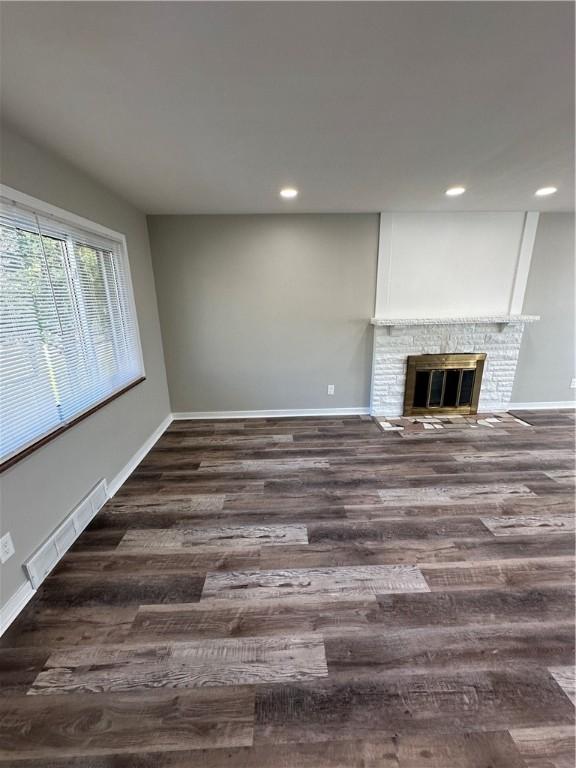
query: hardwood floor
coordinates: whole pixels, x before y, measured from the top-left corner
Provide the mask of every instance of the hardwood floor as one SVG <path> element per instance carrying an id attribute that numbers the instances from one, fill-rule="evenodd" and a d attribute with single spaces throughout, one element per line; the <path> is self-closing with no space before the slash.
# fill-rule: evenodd
<path id="1" fill-rule="evenodd" d="M 518 413 L 532 427 L 436 431 L 400 436 L 365 417 L 176 422 L 87 529 L 0 642 L 0 764 L 40 768 L 574 768 L 574 412 Z"/>

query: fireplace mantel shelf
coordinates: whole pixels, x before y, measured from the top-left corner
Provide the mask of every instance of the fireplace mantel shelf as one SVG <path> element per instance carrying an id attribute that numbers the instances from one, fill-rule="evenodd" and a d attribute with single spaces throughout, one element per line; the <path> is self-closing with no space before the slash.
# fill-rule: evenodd
<path id="1" fill-rule="evenodd" d="M 536 315 L 488 315 L 484 316 L 432 317 L 406 318 L 387 318 L 373 317 L 370 322 L 373 326 L 382 327 L 405 326 L 432 325 L 481 324 L 497 324 L 502 325 L 526 323 L 534 322 L 540 320 L 540 316 Z"/>

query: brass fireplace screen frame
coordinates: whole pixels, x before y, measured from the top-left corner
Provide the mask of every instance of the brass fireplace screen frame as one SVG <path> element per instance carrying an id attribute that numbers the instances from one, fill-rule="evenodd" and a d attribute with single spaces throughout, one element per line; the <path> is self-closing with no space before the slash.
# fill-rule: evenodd
<path id="1" fill-rule="evenodd" d="M 486 353 L 472 354 L 429 354 L 414 356 L 408 356 L 404 404 L 404 416 L 441 414 L 442 415 L 457 414 L 464 415 L 477 413 L 482 378 L 486 356 Z M 441 377 L 436 374 L 433 378 L 433 372 L 445 372 L 451 370 L 460 371 L 453 405 L 444 406 L 447 377 L 446 372 Z M 425 405 L 422 405 L 422 392 L 418 393 L 419 404 L 415 405 L 415 400 L 417 381 L 417 374 L 429 372 L 427 390 L 424 394 Z M 470 395 L 465 397 L 466 402 L 461 402 L 462 386 L 465 371 L 474 370 L 473 381 Z M 430 404 L 431 396 L 432 382 L 441 380 L 441 390 L 439 398 L 435 397 L 439 402 L 435 404 Z M 420 387 L 425 379 L 421 376 Z M 456 375 L 451 378 L 454 383 Z M 468 381 L 470 376 L 465 376 Z"/>

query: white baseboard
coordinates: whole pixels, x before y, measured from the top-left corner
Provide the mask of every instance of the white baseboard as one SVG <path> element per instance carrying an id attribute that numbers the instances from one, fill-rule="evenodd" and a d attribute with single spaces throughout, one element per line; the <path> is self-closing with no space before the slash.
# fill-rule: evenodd
<path id="1" fill-rule="evenodd" d="M 0 610 L 0 636 L 2 635 L 23 609 L 33 596 L 36 591 L 30 582 L 26 581 L 19 587 Z"/>
<path id="2" fill-rule="evenodd" d="M 535 410 L 576 409 L 576 401 L 571 401 L 531 402 L 517 402 L 509 403 L 506 410 Z"/>
<path id="3" fill-rule="evenodd" d="M 350 407 L 348 408 L 316 409 L 300 409 L 241 411 L 182 412 L 169 414 L 124 467 L 108 485 L 108 499 L 114 495 L 163 434 L 173 420 L 227 419 L 242 418 L 281 418 L 309 416 L 329 416 L 370 415 L 369 407 Z M 0 609 L 0 636 L 9 627 L 33 596 L 36 591 L 30 581 L 25 581 Z M 532 410 L 561 409 L 576 409 L 576 401 L 557 401 L 551 402 L 509 403 L 507 410 L 521 409 Z M 385 415 L 372 412 L 375 417 Z"/>
<path id="4" fill-rule="evenodd" d="M 108 485 L 108 498 L 112 498 L 127 479 L 152 448 L 169 426 L 173 419 L 173 415 L 169 415 L 162 422 L 141 447 L 132 457 L 119 473 L 112 479 Z"/>
<path id="5" fill-rule="evenodd" d="M 76 506 L 48 537 L 22 565 L 28 577 L 28 581 L 21 585 L 0 610 L 0 636 L 9 627 L 35 593 L 45 578 L 55 567 L 107 500 L 106 483 L 103 478 L 94 487 Z"/>
<path id="6" fill-rule="evenodd" d="M 306 417 L 309 416 L 340 416 L 369 415 L 369 407 L 349 407 L 347 408 L 305 409 L 263 410 L 221 411 L 212 411 L 202 412 L 198 411 L 188 412 L 177 412 L 172 414 L 173 420 L 230 419 L 273 418 Z"/>
<path id="7" fill-rule="evenodd" d="M 99 490 L 101 485 L 104 491 L 103 498 L 99 497 L 95 503 L 87 504 L 90 499 L 89 495 L 77 506 L 25 564 L 32 566 L 27 570 L 30 581 L 23 583 L 0 609 L 0 635 L 9 627 L 35 593 L 33 581 L 38 585 L 60 560 L 71 545 L 90 521 L 95 516 L 106 499 L 113 496 L 162 435 L 173 420 L 169 414 L 107 487 L 103 481 L 95 488 Z"/>

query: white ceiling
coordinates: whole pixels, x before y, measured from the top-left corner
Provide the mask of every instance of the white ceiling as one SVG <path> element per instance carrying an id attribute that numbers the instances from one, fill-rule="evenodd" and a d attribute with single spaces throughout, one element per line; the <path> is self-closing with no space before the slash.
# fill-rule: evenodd
<path id="1" fill-rule="evenodd" d="M 573 206 L 574 24 L 572 3 L 537 2 L 359 3 L 130 3 L 22 3 L 2 4 L 2 84 L 4 117 L 30 137 L 46 144 L 150 213 L 310 211 L 567 209 Z M 278 188 L 291 183 L 302 191 L 296 202 L 279 200 Z M 445 198 L 442 191 L 451 184 L 464 184 L 470 191 L 461 198 Z M 555 197 L 535 201 L 533 190 L 548 184 L 560 188 Z"/>

